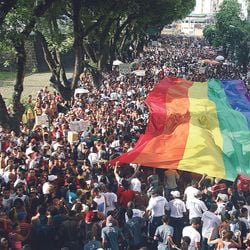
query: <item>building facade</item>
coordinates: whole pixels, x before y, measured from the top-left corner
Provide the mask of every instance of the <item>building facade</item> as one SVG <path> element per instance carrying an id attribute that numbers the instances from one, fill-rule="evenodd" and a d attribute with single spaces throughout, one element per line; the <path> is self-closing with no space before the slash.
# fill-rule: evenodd
<path id="1" fill-rule="evenodd" d="M 183 20 L 180 24 L 180 31 L 185 34 L 188 35 L 194 36 L 195 35 L 202 35 L 202 30 L 205 26 L 214 22 L 214 18 L 216 13 L 218 12 L 220 4 L 224 1 L 222 0 L 196 0 L 196 4 L 194 9 L 190 14 L 190 15 Z M 241 11 L 241 17 L 243 20 L 248 18 L 248 0 L 237 0 L 240 5 Z"/>

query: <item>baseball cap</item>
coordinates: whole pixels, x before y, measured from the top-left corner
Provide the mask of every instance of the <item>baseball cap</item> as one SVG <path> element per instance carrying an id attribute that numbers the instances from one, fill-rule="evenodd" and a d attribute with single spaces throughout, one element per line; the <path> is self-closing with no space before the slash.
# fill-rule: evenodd
<path id="1" fill-rule="evenodd" d="M 57 176 L 55 175 L 49 175 L 48 177 L 48 181 L 52 182 L 53 181 L 57 179 Z"/>
<path id="2" fill-rule="evenodd" d="M 180 192 L 177 190 L 173 191 L 172 190 L 170 194 L 174 197 L 179 198 L 180 196 Z"/>

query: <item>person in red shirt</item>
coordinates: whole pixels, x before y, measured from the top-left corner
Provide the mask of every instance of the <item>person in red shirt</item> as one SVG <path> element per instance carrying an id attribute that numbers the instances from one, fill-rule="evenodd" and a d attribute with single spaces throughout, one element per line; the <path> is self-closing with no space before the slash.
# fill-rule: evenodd
<path id="1" fill-rule="evenodd" d="M 126 180 L 122 180 L 122 188 L 118 193 L 118 197 L 120 204 L 123 208 L 127 209 L 127 206 L 128 202 L 133 201 L 135 197 L 135 192 L 131 189 L 130 188 L 129 182 Z"/>

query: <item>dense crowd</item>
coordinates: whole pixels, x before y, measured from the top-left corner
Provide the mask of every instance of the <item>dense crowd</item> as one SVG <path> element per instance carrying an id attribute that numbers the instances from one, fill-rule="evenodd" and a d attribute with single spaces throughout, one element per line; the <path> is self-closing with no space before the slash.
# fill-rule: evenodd
<path id="1" fill-rule="evenodd" d="M 223 249 L 250 249 L 250 201 L 249 186 L 243 186 L 224 180 L 169 169 L 163 170 L 133 164 L 112 166 L 108 162 L 117 156 L 132 149 L 139 137 L 145 130 L 148 118 L 148 111 L 144 101 L 147 94 L 159 80 L 168 75 L 186 78 L 195 81 L 203 81 L 212 77 L 223 79 L 246 79 L 240 68 L 227 61 L 219 62 L 215 65 L 203 63 L 205 59 L 213 59 L 219 54 L 202 39 L 183 37 L 163 37 L 155 45 L 146 47 L 144 52 L 131 65 L 131 70 L 145 70 L 145 75 L 128 74 L 121 76 L 116 65 L 110 73 L 104 73 L 100 88 L 93 87 L 91 78 L 86 71 L 80 76 L 79 85 L 86 90 L 85 94 L 74 95 L 71 102 L 65 102 L 57 92 L 52 92 L 46 87 L 40 90 L 37 95 L 28 97 L 26 111 L 20 124 L 21 134 L 17 136 L 14 131 L 10 131 L 0 128 L 0 181 L 1 185 L 0 202 L 0 249 L 9 250 L 31 249 L 35 250 L 84 249 L 184 249 L 194 250 Z M 81 131 L 73 132 L 71 125 L 77 121 L 87 124 Z M 48 120 L 39 125 L 39 117 L 46 115 Z"/>

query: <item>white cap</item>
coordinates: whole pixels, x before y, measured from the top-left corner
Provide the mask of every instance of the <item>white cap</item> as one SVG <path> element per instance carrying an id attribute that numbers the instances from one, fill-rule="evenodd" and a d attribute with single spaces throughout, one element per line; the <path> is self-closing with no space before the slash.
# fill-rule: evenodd
<path id="1" fill-rule="evenodd" d="M 35 152 L 36 151 L 31 150 L 33 149 L 29 147 L 26 151 L 26 154 L 27 156 Z"/>
<path id="2" fill-rule="evenodd" d="M 51 182 L 57 179 L 57 176 L 55 175 L 49 175 L 48 177 L 48 181 Z"/>
<path id="3" fill-rule="evenodd" d="M 228 202 L 228 195 L 227 194 L 219 193 L 217 196 L 217 200 L 220 199 L 224 202 Z"/>
<path id="4" fill-rule="evenodd" d="M 179 198 L 180 196 L 180 192 L 176 190 L 177 191 L 171 191 L 171 193 L 170 194 L 174 197 Z"/>

